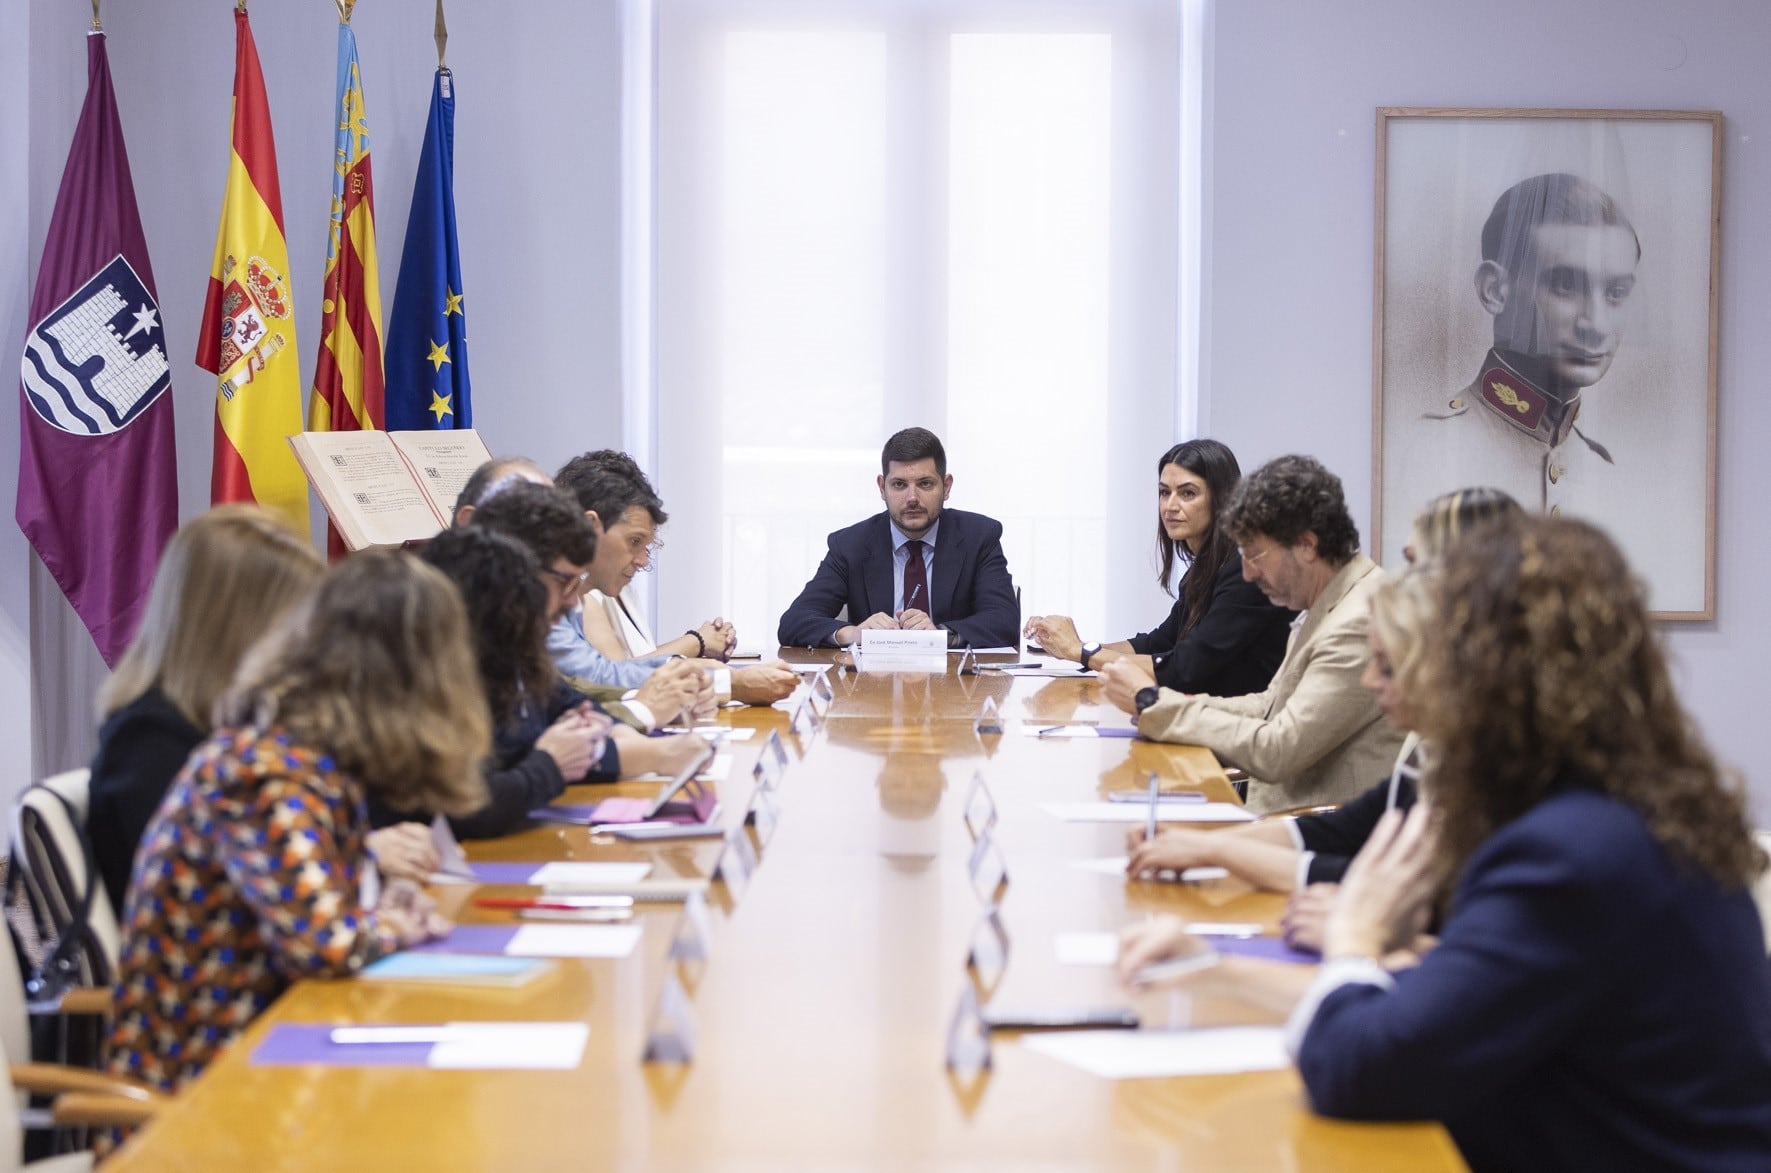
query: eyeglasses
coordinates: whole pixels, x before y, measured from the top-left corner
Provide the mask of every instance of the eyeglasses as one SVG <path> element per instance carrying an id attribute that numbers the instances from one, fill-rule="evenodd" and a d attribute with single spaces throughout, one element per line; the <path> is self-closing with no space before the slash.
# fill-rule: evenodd
<path id="1" fill-rule="evenodd" d="M 588 570 L 574 574 L 560 571 L 551 567 L 541 567 L 542 572 L 554 580 L 564 590 L 569 592 L 582 588 L 587 585 L 590 579 L 590 574 Z"/>
<path id="2" fill-rule="evenodd" d="M 1258 566 L 1261 561 L 1276 550 L 1281 548 L 1280 544 L 1274 543 L 1258 553 L 1251 556 L 1244 547 L 1238 546 L 1238 552 L 1245 566 Z"/>

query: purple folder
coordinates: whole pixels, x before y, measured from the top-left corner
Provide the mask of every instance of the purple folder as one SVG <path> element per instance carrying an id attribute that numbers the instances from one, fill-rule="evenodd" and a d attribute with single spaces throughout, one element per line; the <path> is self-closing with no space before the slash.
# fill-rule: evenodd
<path id="1" fill-rule="evenodd" d="M 1294 964 L 1319 964 L 1322 959 L 1319 954 L 1291 948 L 1282 938 L 1262 936 L 1249 938 L 1212 938 L 1209 943 L 1219 953 Z"/>
<path id="2" fill-rule="evenodd" d="M 415 951 L 462 954 L 503 954 L 518 930 L 522 926 L 482 925 L 456 925 L 445 937 L 412 947 Z"/>
<path id="3" fill-rule="evenodd" d="M 361 1067 L 426 1067 L 435 1042 L 416 1042 L 361 1044 L 336 1044 L 331 1041 L 332 1025 L 279 1023 L 273 1026 L 250 1057 L 252 1065 L 299 1065 L 310 1064 Z"/>
<path id="4" fill-rule="evenodd" d="M 471 863 L 469 866 L 474 878 L 481 883 L 522 885 L 532 883 L 532 877 L 545 865 L 540 862 L 490 862 L 486 863 Z"/>

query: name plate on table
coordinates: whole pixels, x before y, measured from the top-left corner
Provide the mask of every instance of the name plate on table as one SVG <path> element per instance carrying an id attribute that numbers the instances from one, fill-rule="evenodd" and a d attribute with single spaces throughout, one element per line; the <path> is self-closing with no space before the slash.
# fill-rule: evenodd
<path id="1" fill-rule="evenodd" d="M 938 630 L 868 629 L 862 631 L 859 646 L 863 656 L 875 652 L 898 654 L 938 654 L 944 657 L 948 649 L 948 633 Z"/>

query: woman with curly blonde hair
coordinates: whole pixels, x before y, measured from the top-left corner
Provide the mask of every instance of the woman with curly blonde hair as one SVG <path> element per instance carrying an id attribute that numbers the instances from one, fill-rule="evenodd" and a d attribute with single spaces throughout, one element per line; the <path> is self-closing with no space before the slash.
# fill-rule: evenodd
<path id="1" fill-rule="evenodd" d="M 1287 1034 L 1314 1107 L 1325 1115 L 1370 1119 L 1441 1119 L 1474 1170 L 1626 1169 L 1759 1170 L 1771 1168 L 1771 997 L 1761 926 L 1748 887 L 1765 863 L 1748 830 L 1740 787 L 1719 769 L 1679 705 L 1639 587 L 1612 541 L 1585 523 L 1537 517 L 1470 536 L 1447 553 L 1433 589 L 1438 633 L 1405 682 L 1416 701 L 1418 728 L 1437 749 L 1426 783 L 1433 804 L 1385 818 L 1349 871 L 1325 930 L 1325 964 L 1294 1009 Z M 1439 943 L 1412 967 L 1395 960 L 1441 893 L 1450 893 Z M 1129 941 L 1122 963 L 1134 967 L 1177 946 L 1154 936 Z M 1243 974 L 1272 996 L 1285 979 Z"/>
<path id="2" fill-rule="evenodd" d="M 298 978 L 348 976 L 388 953 L 447 931 L 448 925 L 411 881 L 381 882 L 367 849 L 367 801 L 372 795 L 396 807 L 466 813 L 486 800 L 479 767 L 490 743 L 490 722 L 482 692 L 461 684 L 477 677 L 463 606 L 455 589 L 438 571 L 395 551 L 356 553 L 327 572 L 315 595 L 246 655 L 232 690 L 216 706 L 221 727 L 191 758 L 146 830 L 127 903 L 108 1061 L 111 1070 L 170 1090 L 188 1082 L 261 1011 Z"/>

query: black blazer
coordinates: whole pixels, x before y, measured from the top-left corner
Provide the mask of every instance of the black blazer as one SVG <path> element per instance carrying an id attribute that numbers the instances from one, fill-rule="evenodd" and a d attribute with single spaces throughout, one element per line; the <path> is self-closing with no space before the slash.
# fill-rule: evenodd
<path id="1" fill-rule="evenodd" d="M 188 757 L 204 739 L 205 732 L 187 719 L 158 688 L 153 688 L 106 717 L 98 733 L 98 748 L 91 767 L 87 829 L 97 868 L 116 915 L 121 919 L 135 854 L 147 826 Z"/>
<path id="2" fill-rule="evenodd" d="M 1225 561 L 1214 581 L 1206 612 L 1195 627 L 1182 637 L 1183 607 L 1179 598 L 1162 626 L 1128 640 L 1134 653 L 1153 656 L 1158 685 L 1184 693 L 1231 697 L 1265 691 L 1284 657 L 1295 613 L 1270 602 L 1254 583 L 1243 581 L 1240 555 L 1234 552 Z"/>
<path id="3" fill-rule="evenodd" d="M 1002 526 L 984 515 L 946 508 L 940 514 L 930 587 L 933 620 L 952 632 L 957 644 L 978 647 L 1014 646 L 1018 640 L 1020 622 L 1019 608 L 1000 542 Z M 833 634 L 846 623 L 836 617 L 846 605 L 849 623 L 858 623 L 876 613 L 894 614 L 893 555 L 889 515 L 883 512 L 828 536 L 828 552 L 809 583 L 781 617 L 777 638 L 783 646 L 834 646 Z"/>

